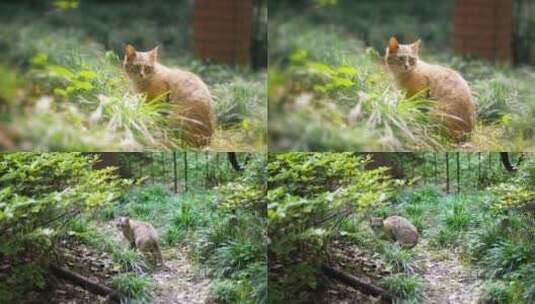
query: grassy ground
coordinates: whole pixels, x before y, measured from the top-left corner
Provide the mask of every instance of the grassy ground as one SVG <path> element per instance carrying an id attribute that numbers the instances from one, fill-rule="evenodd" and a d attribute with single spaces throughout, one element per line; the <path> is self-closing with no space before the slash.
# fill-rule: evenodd
<path id="1" fill-rule="evenodd" d="M 529 238 L 530 222 L 518 215 L 497 216 L 489 211 L 489 205 L 492 200 L 488 193 L 478 192 L 457 195 L 444 193 L 433 186 L 426 186 L 402 192 L 391 206 L 376 212 L 381 216 L 401 215 L 407 218 L 417 227 L 420 234 L 419 244 L 413 250 L 405 250 L 382 240 L 377 240 L 369 230 L 363 229 L 362 220 L 351 220 L 343 224 L 342 234 L 353 243 L 372 252 L 381 262 L 376 263 L 389 275 L 383 275 L 380 284 L 395 294 L 404 297 L 408 303 L 445 303 L 450 301 L 456 303 L 530 303 L 533 299 L 534 259 L 534 249 Z"/>
<path id="2" fill-rule="evenodd" d="M 106 267 L 114 269 L 118 272 L 109 279 L 109 283 L 132 297 L 133 301 L 144 303 L 170 303 L 175 301 L 200 304 L 210 300 L 220 303 L 264 303 L 266 298 L 262 296 L 266 288 L 265 249 L 264 237 L 265 229 L 261 220 L 246 212 L 235 214 L 226 214 L 217 208 L 219 194 L 215 191 L 208 191 L 173 195 L 161 186 L 149 186 L 136 189 L 126 195 L 121 203 L 102 210 L 98 220 L 90 221 L 83 219 L 73 224 L 72 232 L 86 244 L 99 249 L 101 256 L 111 255 L 114 262 Z M 159 233 L 165 266 L 161 269 L 154 272 L 147 272 L 146 263 L 138 251 L 130 250 L 123 236 L 111 222 L 116 216 L 128 216 L 133 219 L 151 223 Z"/>
<path id="3" fill-rule="evenodd" d="M 80 1 L 78 9 L 54 9 L 51 1 L 33 5 L 1 3 L 0 20 L 0 138 L 8 139 L 1 142 L 3 149 L 122 151 L 184 148 L 162 113 L 168 110 L 166 105 L 146 102 L 141 96 L 134 93 L 121 67 L 123 44 L 130 43 L 143 50 L 161 45 L 160 61 L 165 65 L 184 68 L 198 74 L 208 85 L 215 100 L 219 126 L 212 143 L 206 150 L 265 151 L 265 131 L 267 123 L 265 96 L 265 72 L 208 64 L 193 59 L 189 51 L 189 6 L 187 1 L 179 2 L 161 0 L 146 2 L 136 7 L 124 1 L 103 5 L 95 1 Z"/>
<path id="4" fill-rule="evenodd" d="M 324 14 L 309 12 L 290 20 L 276 14 L 270 19 L 270 63 L 268 97 L 269 101 L 269 147 L 274 150 L 339 151 L 391 151 L 428 150 L 529 151 L 534 149 L 533 114 L 535 107 L 535 70 L 531 67 L 514 68 L 457 56 L 450 53 L 447 47 L 439 48 L 437 40 L 422 34 L 423 44 L 422 59 L 450 67 L 459 71 L 469 82 L 477 105 L 478 123 L 468 143 L 461 146 L 433 132 L 433 126 L 426 113 L 433 102 L 419 98 L 406 99 L 395 86 L 391 77 L 384 68 L 382 61 L 383 47 L 376 47 L 376 38 L 367 42 L 373 45 L 368 47 L 362 34 L 341 21 L 336 25 L 328 24 L 319 16 Z M 385 45 L 389 36 L 403 30 L 395 30 L 391 27 L 392 32 L 382 35 Z M 407 40 L 416 38 L 405 34 Z"/>

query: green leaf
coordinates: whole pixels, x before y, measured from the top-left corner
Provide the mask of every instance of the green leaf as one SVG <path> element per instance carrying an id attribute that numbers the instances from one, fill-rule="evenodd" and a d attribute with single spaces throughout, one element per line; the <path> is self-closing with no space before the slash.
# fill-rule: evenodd
<path id="1" fill-rule="evenodd" d="M 30 63 L 33 65 L 37 66 L 41 66 L 47 63 L 48 59 L 48 55 L 43 53 L 38 53 L 30 59 Z"/>
<path id="2" fill-rule="evenodd" d="M 83 70 L 79 72 L 78 73 L 78 77 L 81 78 L 88 80 L 96 79 L 97 75 L 94 71 L 88 70 Z"/>
<path id="3" fill-rule="evenodd" d="M 74 78 L 74 74 L 69 70 L 61 66 L 57 65 L 50 65 L 49 67 L 48 65 L 48 70 L 54 75 L 69 80 L 73 78 Z"/>
<path id="4" fill-rule="evenodd" d="M 300 63 L 304 62 L 307 58 L 308 57 L 308 53 L 306 50 L 302 49 L 296 49 L 290 56 L 290 60 L 294 62 Z"/>
<path id="5" fill-rule="evenodd" d="M 61 88 L 54 88 L 53 93 L 56 95 L 63 96 L 61 97 L 66 97 L 68 95 L 66 90 Z"/>
<path id="6" fill-rule="evenodd" d="M 357 76 L 358 72 L 358 70 L 352 67 L 346 66 L 342 66 L 337 69 L 337 72 L 346 76 L 348 76 L 352 77 Z"/>

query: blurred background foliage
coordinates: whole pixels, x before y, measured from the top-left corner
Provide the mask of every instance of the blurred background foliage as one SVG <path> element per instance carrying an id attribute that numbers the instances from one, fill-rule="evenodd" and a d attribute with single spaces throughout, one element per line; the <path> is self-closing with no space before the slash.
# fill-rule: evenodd
<path id="1" fill-rule="evenodd" d="M 252 54 L 254 69 L 221 65 L 195 59 L 191 51 L 191 1 L 144 1 L 135 5 L 128 1 L 101 1 L 97 0 L 75 1 L 29 1 L 1 1 L 0 6 L 0 116 L 0 146 L 4 149 L 81 150 L 120 150 L 171 149 L 183 146 L 162 114 L 169 110 L 165 105 L 145 103 L 140 95 L 133 94 L 128 81 L 121 68 L 123 44 L 130 43 L 142 51 L 160 45 L 160 60 L 164 65 L 181 67 L 197 74 L 208 84 L 214 97 L 220 125 L 209 150 L 257 151 L 265 149 L 265 131 L 267 123 L 265 87 L 265 61 L 267 50 L 267 3 L 259 1 L 256 6 Z"/>
<path id="2" fill-rule="evenodd" d="M 534 88 L 535 74 L 532 66 L 526 65 L 535 37 L 525 31 L 525 26 L 535 22 L 532 4 L 525 1 L 515 1 L 513 42 L 516 65 L 504 65 L 457 54 L 452 51 L 452 36 L 454 1 L 327 1 L 303 1 L 270 1 L 269 56 L 270 64 L 268 93 L 270 122 L 269 127 L 269 147 L 274 150 L 347 151 L 465 150 L 474 151 L 533 150 L 535 94 Z M 468 143 L 460 145 L 438 134 L 426 114 L 433 102 L 420 98 L 406 99 L 396 87 L 383 62 L 385 44 L 391 35 L 406 43 L 422 38 L 423 48 L 420 55 L 423 60 L 457 69 L 470 84 L 477 105 L 479 122 Z M 517 47 L 515 41 L 525 41 Z"/>

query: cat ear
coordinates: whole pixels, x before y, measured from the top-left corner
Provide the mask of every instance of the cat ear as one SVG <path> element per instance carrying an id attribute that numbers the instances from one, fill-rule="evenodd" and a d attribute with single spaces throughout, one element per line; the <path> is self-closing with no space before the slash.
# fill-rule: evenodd
<path id="1" fill-rule="evenodd" d="M 420 49 L 421 41 L 419 38 L 418 40 L 410 45 L 411 50 L 415 53 L 418 54 Z"/>
<path id="2" fill-rule="evenodd" d="M 124 51 L 127 61 L 132 61 L 136 56 L 136 50 L 132 45 L 128 44 L 124 47 Z"/>
<path id="3" fill-rule="evenodd" d="M 154 63 L 158 60 L 158 52 L 159 46 L 156 46 L 155 48 L 150 51 L 149 52 L 149 57 L 153 64 Z"/>
<path id="4" fill-rule="evenodd" d="M 389 53 L 396 53 L 399 48 L 399 44 L 398 40 L 394 37 L 392 36 L 389 40 L 388 47 Z"/>

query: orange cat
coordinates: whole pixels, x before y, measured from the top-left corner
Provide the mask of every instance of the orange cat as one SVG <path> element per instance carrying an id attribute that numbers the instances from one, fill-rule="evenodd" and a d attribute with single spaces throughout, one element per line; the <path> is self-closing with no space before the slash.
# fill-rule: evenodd
<path id="1" fill-rule="evenodd" d="M 210 92 L 205 83 L 196 75 L 187 71 L 169 68 L 158 63 L 158 48 L 145 52 L 139 52 L 131 45 L 126 45 L 123 66 L 138 92 L 146 94 L 149 101 L 159 97 L 169 102 L 176 104 L 176 110 L 171 118 L 177 120 L 180 124 L 184 140 L 193 146 L 200 147 L 208 144 L 216 126 L 216 118 L 214 106 Z"/>
<path id="2" fill-rule="evenodd" d="M 459 73 L 451 69 L 437 65 L 427 63 L 419 59 L 420 40 L 408 45 L 399 44 L 396 38 L 392 37 L 389 41 L 386 51 L 385 60 L 386 65 L 394 76 L 399 87 L 407 92 L 407 97 L 411 97 L 421 91 L 427 90 L 427 97 L 438 102 L 432 114 L 445 125 L 446 131 L 450 136 L 459 141 L 463 139 L 464 134 L 471 132 L 475 126 L 476 116 L 476 111 L 469 86 Z"/>

